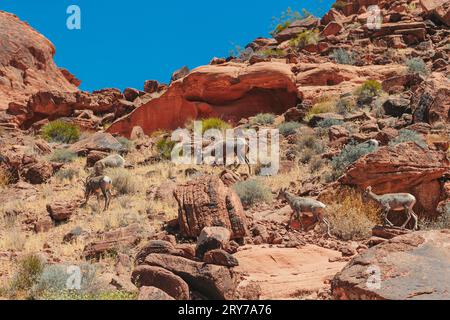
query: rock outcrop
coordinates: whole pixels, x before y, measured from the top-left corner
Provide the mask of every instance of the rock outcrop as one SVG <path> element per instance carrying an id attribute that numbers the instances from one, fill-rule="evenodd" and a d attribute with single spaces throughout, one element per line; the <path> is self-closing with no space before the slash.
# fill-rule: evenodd
<path id="1" fill-rule="evenodd" d="M 178 221 L 180 229 L 181 235 L 194 238 L 198 237 L 205 227 L 222 227 L 228 229 L 231 233 L 231 239 L 243 238 L 248 234 L 246 219 L 240 199 L 233 190 L 225 186 L 218 176 L 204 176 L 179 186 L 174 193 L 179 209 Z"/>
<path id="2" fill-rule="evenodd" d="M 368 155 L 362 158 L 348 168 L 345 176 L 340 179 L 345 184 L 356 186 L 363 189 L 371 185 L 375 194 L 380 194 L 402 192 L 408 192 L 413 194 L 418 200 L 415 210 L 419 215 L 424 216 L 431 217 L 436 215 L 436 209 L 442 193 L 440 180 L 450 169 L 450 164 L 444 152 L 435 151 L 424 148 L 411 141 L 410 143 L 404 143 L 391 147 L 385 147 L 381 148 L 376 152 Z"/>
<path id="3" fill-rule="evenodd" d="M 107 131 L 111 133 L 117 133 L 129 137 L 134 126 L 141 126 L 145 133 L 149 134 L 159 129 L 176 129 L 184 126 L 188 120 L 215 116 L 231 122 L 236 123 L 242 118 L 249 117 L 262 112 L 281 114 L 290 108 L 295 107 L 298 100 L 294 76 L 288 64 L 269 62 L 258 63 L 250 66 L 243 64 L 230 62 L 224 64 L 203 66 L 194 70 L 185 77 L 171 84 L 167 92 L 160 97 L 154 99 L 138 108 L 129 115 L 117 121 Z"/>
<path id="4" fill-rule="evenodd" d="M 450 267 L 450 230 L 418 232 L 400 236 L 372 248 L 353 259 L 343 270 L 336 275 L 332 282 L 332 291 L 334 299 L 348 300 L 450 300 L 450 282 L 448 278 L 448 271 Z"/>
<path id="5" fill-rule="evenodd" d="M 55 49 L 53 45 L 50 41 L 30 27 L 27 23 L 21 21 L 14 15 L 0 10 L 0 44 L 0 111 L 7 109 L 10 102 L 13 102 L 25 104 L 31 95 L 40 91 L 47 91 L 54 90 L 62 92 L 75 92 L 78 90 L 75 82 L 67 80 L 68 72 L 62 72 L 55 64 L 53 60 Z"/>

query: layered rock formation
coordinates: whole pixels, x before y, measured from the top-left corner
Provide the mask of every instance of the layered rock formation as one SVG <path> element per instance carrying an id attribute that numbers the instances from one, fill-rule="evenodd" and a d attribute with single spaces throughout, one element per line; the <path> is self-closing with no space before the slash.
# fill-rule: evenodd
<path id="1" fill-rule="evenodd" d="M 240 119 L 254 115 L 261 112 L 270 112 L 280 114 L 292 107 L 296 106 L 298 99 L 294 76 L 288 65 L 282 63 L 270 62 L 254 64 L 250 66 L 238 63 L 228 63 L 219 65 L 203 66 L 194 70 L 187 76 L 173 83 L 165 94 L 143 105 L 129 115 L 117 121 L 107 131 L 111 133 L 118 133 L 125 136 L 129 136 L 134 126 L 141 126 L 147 134 L 160 129 L 176 129 L 184 126 L 188 120 L 211 117 L 218 117 L 236 124 Z"/>
<path id="2" fill-rule="evenodd" d="M 76 92 L 78 83 L 67 70 L 61 71 L 52 60 L 55 53 L 55 49 L 52 43 L 43 36 L 13 14 L 0 11 L 0 97 L 0 111 L 6 110 L 10 102 L 13 102 L 25 104 L 31 95 L 40 91 L 47 91 L 54 90 L 62 92 Z"/>

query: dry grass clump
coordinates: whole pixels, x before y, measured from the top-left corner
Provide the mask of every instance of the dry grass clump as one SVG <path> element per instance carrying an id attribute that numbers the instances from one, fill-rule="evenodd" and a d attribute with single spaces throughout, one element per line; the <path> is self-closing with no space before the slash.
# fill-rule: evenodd
<path id="1" fill-rule="evenodd" d="M 8 171 L 1 167 L 0 168 L 0 189 L 5 188 L 8 184 L 9 186 L 10 180 L 11 182 L 11 177 Z"/>
<path id="2" fill-rule="evenodd" d="M 122 195 L 129 194 L 133 194 L 137 193 L 140 189 L 140 184 L 137 177 L 133 175 L 130 171 L 122 168 L 116 168 L 107 170 L 106 175 L 112 179 L 114 191 Z"/>
<path id="3" fill-rule="evenodd" d="M 335 195 L 327 197 L 321 200 L 328 204 L 327 211 L 327 215 L 332 227 L 331 232 L 337 237 L 343 240 L 360 240 L 370 237 L 372 228 L 379 223 L 380 212 L 377 206 L 371 202 L 366 202 L 362 199 L 362 195 L 358 192 L 349 188 L 344 188 Z"/>
<path id="4" fill-rule="evenodd" d="M 314 105 L 313 106 L 308 112 L 305 118 L 305 121 L 309 121 L 315 115 L 325 113 L 333 113 L 337 111 L 336 106 L 338 101 L 338 97 L 334 96 L 322 96 L 314 101 Z"/>

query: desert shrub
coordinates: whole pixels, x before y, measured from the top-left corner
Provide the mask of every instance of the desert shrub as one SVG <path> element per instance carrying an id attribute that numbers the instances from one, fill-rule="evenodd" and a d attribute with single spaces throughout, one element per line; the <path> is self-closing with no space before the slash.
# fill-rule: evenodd
<path id="1" fill-rule="evenodd" d="M 336 9 L 337 10 L 343 10 L 347 4 L 345 1 L 339 0 L 335 2 L 332 6 L 332 8 Z"/>
<path id="2" fill-rule="evenodd" d="M 297 152 L 299 155 L 299 161 L 305 164 L 310 162 L 310 169 L 314 172 L 318 170 L 324 163 L 323 161 L 319 163 L 318 159 L 320 159 L 319 155 L 325 151 L 325 147 L 323 143 L 320 139 L 313 135 L 302 135 L 299 139 L 296 145 Z"/>
<path id="3" fill-rule="evenodd" d="M 372 152 L 377 148 L 366 143 L 359 144 L 352 142 L 344 147 L 340 154 L 334 157 L 331 162 L 333 170 L 333 174 L 334 178 L 341 176 L 346 168 L 353 163 L 363 156 Z"/>
<path id="4" fill-rule="evenodd" d="M 11 294 L 15 294 L 21 291 L 28 291 L 36 284 L 40 277 L 44 268 L 44 262 L 41 257 L 36 254 L 30 254 L 25 256 L 19 261 L 17 270 L 13 276 L 12 281 L 10 286 Z"/>
<path id="5" fill-rule="evenodd" d="M 122 195 L 127 194 L 133 194 L 138 192 L 140 186 L 134 175 L 127 170 L 123 168 L 115 168 L 107 170 L 107 176 L 111 178 L 113 182 L 113 187 L 115 191 Z"/>
<path id="6" fill-rule="evenodd" d="M 283 57 L 287 54 L 281 49 L 266 49 L 258 52 L 258 54 L 264 57 L 273 57 L 278 58 Z"/>
<path id="7" fill-rule="evenodd" d="M 336 63 L 341 64 L 350 65 L 354 65 L 355 63 L 355 54 L 353 53 L 351 53 L 341 48 L 334 50 L 332 54 L 330 56 Z"/>
<path id="8" fill-rule="evenodd" d="M 55 176 L 59 181 L 68 180 L 72 181 L 75 178 L 79 176 L 79 171 L 75 169 L 71 168 L 66 168 L 68 169 L 63 169 L 59 171 L 55 174 Z"/>
<path id="9" fill-rule="evenodd" d="M 426 142 L 421 134 L 415 131 L 406 129 L 403 129 L 399 131 L 399 136 L 398 136 L 390 142 L 390 145 L 393 146 L 403 143 L 408 142 L 414 142 L 423 148 L 427 148 L 427 144 Z"/>
<path id="10" fill-rule="evenodd" d="M 320 34 L 318 30 L 314 29 L 315 30 L 306 30 L 301 32 L 294 38 L 289 41 L 290 46 L 294 48 L 298 48 L 301 49 L 309 45 L 314 45 L 318 43 L 319 41 L 319 34 Z"/>
<path id="11" fill-rule="evenodd" d="M 208 118 L 210 119 L 206 119 L 202 120 L 202 131 L 203 133 L 211 129 L 225 130 L 230 128 L 230 125 L 224 121 L 218 118 Z"/>
<path id="12" fill-rule="evenodd" d="M 442 209 L 441 215 L 438 216 L 437 219 L 430 221 L 426 221 L 424 224 L 425 229 L 432 230 L 450 229 L 450 203 L 447 203 Z"/>
<path id="13" fill-rule="evenodd" d="M 1 167 L 0 168 L 0 189 L 4 188 L 5 187 L 10 184 L 11 180 L 11 175 L 5 168 Z"/>
<path id="14" fill-rule="evenodd" d="M 274 114 L 266 113 L 261 113 L 257 115 L 251 120 L 252 125 L 253 124 L 266 125 L 273 124 L 276 116 Z"/>
<path id="15" fill-rule="evenodd" d="M 412 59 L 408 59 L 405 63 L 408 69 L 408 73 L 417 73 L 421 75 L 425 76 L 429 74 L 429 71 L 427 66 L 423 59 L 419 58 L 410 58 Z"/>
<path id="16" fill-rule="evenodd" d="M 331 230 L 332 234 L 341 239 L 346 241 L 351 240 L 362 240 L 370 237 L 372 228 L 379 223 L 380 215 L 378 207 L 373 202 L 366 202 L 362 199 L 362 195 L 354 190 L 350 189 L 344 189 L 339 191 L 337 195 L 331 196 L 327 199 L 322 200 L 328 204 L 327 211 L 327 217 L 331 225 Z"/>
<path id="17" fill-rule="evenodd" d="M 289 6 L 286 11 L 282 12 L 280 17 L 273 17 L 273 22 L 274 28 L 271 34 L 273 36 L 279 33 L 289 27 L 294 21 L 298 20 L 302 20 L 312 15 L 306 9 L 302 9 L 302 11 L 301 12 L 297 11 L 293 11 Z"/>
<path id="18" fill-rule="evenodd" d="M 355 96 L 357 96 L 358 103 L 360 106 L 363 105 L 371 103 L 374 98 L 381 94 L 382 90 L 382 86 L 378 81 L 374 80 L 366 80 L 360 87 L 355 90 Z"/>
<path id="19" fill-rule="evenodd" d="M 287 122 L 280 124 L 278 127 L 279 132 L 284 136 L 288 136 L 296 133 L 296 130 L 301 127 L 301 124 L 297 122 Z"/>
<path id="20" fill-rule="evenodd" d="M 128 301 L 137 300 L 137 293 L 134 293 L 122 291 L 103 291 L 91 293 L 87 293 L 78 291 L 68 290 L 61 290 L 63 291 L 51 292 L 45 292 L 41 299 L 52 301 L 52 300 L 63 301 L 90 301 L 94 300 L 99 301 Z"/>
<path id="21" fill-rule="evenodd" d="M 80 129 L 76 125 L 60 120 L 56 120 L 51 122 L 44 126 L 41 130 L 41 134 L 44 139 L 51 142 L 72 143 L 78 141 L 80 137 Z"/>
<path id="22" fill-rule="evenodd" d="M 309 170 L 314 173 L 319 171 L 325 164 L 326 162 L 319 156 L 314 156 L 309 162 Z"/>
<path id="23" fill-rule="evenodd" d="M 70 163 L 74 161 L 78 156 L 77 153 L 70 151 L 66 149 L 57 149 L 59 150 L 55 150 L 50 157 L 50 160 L 54 162 L 66 163 Z"/>
<path id="24" fill-rule="evenodd" d="M 176 142 L 171 140 L 172 139 L 165 137 L 167 138 L 162 138 L 156 143 L 156 147 L 160 155 L 163 159 L 170 160 L 172 151 L 174 148 L 176 144 Z"/>
<path id="25" fill-rule="evenodd" d="M 337 98 L 333 97 L 324 96 L 315 101 L 315 102 L 311 109 L 310 109 L 305 117 L 305 121 L 309 121 L 315 115 L 325 113 L 332 113 L 336 111 L 336 99 Z"/>
<path id="26" fill-rule="evenodd" d="M 236 183 L 233 187 L 237 194 L 241 200 L 242 204 L 247 207 L 251 207 L 255 204 L 263 202 L 268 203 L 272 202 L 272 196 L 271 191 L 264 183 L 257 179 L 252 179 L 245 181 Z"/>
<path id="27" fill-rule="evenodd" d="M 343 125 L 344 123 L 344 121 L 343 120 L 328 118 L 330 119 L 325 119 L 319 122 L 318 121 L 317 127 L 320 128 L 327 129 L 333 126 L 338 125 Z"/>
<path id="28" fill-rule="evenodd" d="M 350 98 L 342 98 L 337 101 L 335 109 L 337 113 L 342 115 L 346 115 L 352 112 L 356 106 L 354 100 Z"/>
<path id="29" fill-rule="evenodd" d="M 116 138 L 118 142 L 122 145 L 123 149 L 129 152 L 131 152 L 134 148 L 134 143 L 128 139 L 124 137 L 121 136 Z"/>

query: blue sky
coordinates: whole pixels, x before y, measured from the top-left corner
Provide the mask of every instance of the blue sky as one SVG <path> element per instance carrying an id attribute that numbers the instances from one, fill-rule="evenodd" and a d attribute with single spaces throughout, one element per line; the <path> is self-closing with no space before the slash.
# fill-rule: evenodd
<path id="1" fill-rule="evenodd" d="M 89 91 L 111 87 L 122 89 L 129 87 L 142 88 L 145 80 L 155 79 L 161 82 L 168 82 L 173 71 L 185 65 L 191 68 L 206 64 L 215 56 L 227 56 L 236 44 L 244 46 L 255 38 L 268 35 L 272 25 L 272 17 L 278 16 L 288 7 L 298 10 L 305 8 L 317 15 L 321 15 L 329 9 L 334 0 L 284 0 L 194 1 L 178 0 L 167 1 L 133 0 L 122 1 L 113 0 L 0 0 L 0 9 L 16 14 L 52 41 L 56 48 L 55 60 L 58 65 L 66 68 L 83 81 L 81 89 Z M 78 5 L 81 9 L 81 30 L 69 30 L 66 26 L 68 5 Z"/>

